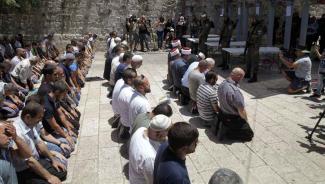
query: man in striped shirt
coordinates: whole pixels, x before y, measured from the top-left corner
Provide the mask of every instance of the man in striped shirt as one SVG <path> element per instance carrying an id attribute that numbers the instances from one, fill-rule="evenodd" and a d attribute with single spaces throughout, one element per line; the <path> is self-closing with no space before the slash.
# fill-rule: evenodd
<path id="1" fill-rule="evenodd" d="M 205 123 L 205 126 L 210 127 L 216 124 L 217 120 L 217 113 L 219 108 L 218 105 L 218 96 L 217 91 L 218 87 L 216 84 L 218 78 L 217 74 L 213 71 L 209 71 L 205 76 L 205 82 L 199 86 L 198 90 L 197 91 L 197 105 L 199 114 L 201 119 L 203 119 Z"/>

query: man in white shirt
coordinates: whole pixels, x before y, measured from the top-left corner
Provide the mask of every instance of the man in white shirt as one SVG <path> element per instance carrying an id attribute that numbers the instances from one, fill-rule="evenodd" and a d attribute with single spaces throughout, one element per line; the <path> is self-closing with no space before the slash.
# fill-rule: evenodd
<path id="1" fill-rule="evenodd" d="M 131 61 L 133 55 L 129 52 L 125 53 L 122 53 L 118 56 L 114 57 L 111 64 L 110 81 L 110 83 L 113 87 L 115 84 L 115 80 L 116 70 L 118 66 L 122 63 L 128 62 L 132 62 Z"/>
<path id="2" fill-rule="evenodd" d="M 154 163 L 157 151 L 159 147 L 162 142 L 166 141 L 167 135 L 168 130 L 172 124 L 171 119 L 164 115 L 158 115 L 153 117 L 150 123 L 149 128 L 142 127 L 137 130 L 133 135 L 130 142 L 129 151 L 129 178 L 130 184 L 153 184 L 153 179 Z"/>
<path id="3" fill-rule="evenodd" d="M 64 165 L 57 160 L 54 156 L 48 149 L 45 143 L 41 139 L 35 128 L 35 127 L 41 120 L 43 116 L 44 112 L 44 108 L 39 104 L 31 102 L 26 105 L 22 111 L 21 118 L 17 119 L 13 124 L 16 128 L 17 134 L 28 146 L 34 159 L 38 160 L 37 164 L 32 166 L 28 165 L 29 159 L 25 160 L 17 158 L 18 159 L 14 159 L 14 165 L 17 172 L 17 176 L 20 183 L 40 183 L 44 182 L 53 183 L 59 183 L 66 178 L 66 169 Z"/>
<path id="4" fill-rule="evenodd" d="M 123 77 L 116 82 L 112 95 L 112 107 L 114 114 L 114 122 L 118 123 L 119 121 L 120 115 L 119 108 L 119 104 L 117 103 L 118 97 L 121 91 L 121 90 L 125 83 L 125 81 L 129 81 L 130 84 L 132 84 L 132 81 L 136 78 L 137 74 L 137 72 L 133 69 L 129 68 L 125 70 L 123 74 Z M 116 126 L 117 125 L 113 126 L 116 127 Z"/>
<path id="5" fill-rule="evenodd" d="M 22 60 L 21 62 L 17 64 L 11 73 L 11 75 L 14 80 L 14 82 L 21 87 L 25 88 L 28 86 L 31 91 L 33 88 L 33 84 L 31 80 L 31 77 L 34 75 L 33 70 L 33 66 L 35 66 L 40 60 L 40 58 L 35 56 L 31 57 L 32 58 Z"/>
<path id="6" fill-rule="evenodd" d="M 133 126 L 133 123 L 137 116 L 142 113 L 146 113 L 151 111 L 151 107 L 148 100 L 145 96 L 146 94 L 151 92 L 150 85 L 148 80 L 145 76 L 141 75 L 142 76 L 138 76 L 133 82 L 133 85 L 135 89 L 135 91 L 131 98 L 129 112 L 129 121 L 131 124 L 130 128 L 134 127 Z M 131 129 L 130 133 L 132 131 Z"/>
<path id="7" fill-rule="evenodd" d="M 26 58 L 26 53 L 25 49 L 21 48 L 17 48 L 16 51 L 17 55 L 16 53 L 16 56 L 11 59 L 10 63 L 11 65 L 10 72 L 13 71 L 14 67 L 24 59 Z"/>
<path id="8" fill-rule="evenodd" d="M 123 81 L 124 79 L 124 84 L 121 88 L 117 98 L 116 103 L 113 104 L 113 106 L 117 104 L 118 104 L 117 109 L 117 111 L 120 115 L 120 123 L 121 123 L 119 127 L 118 134 L 121 139 L 128 139 L 130 135 L 130 129 L 131 125 L 129 121 L 129 107 L 131 98 L 134 92 L 133 86 L 133 82 L 134 78 L 125 78 L 124 76 Z"/>

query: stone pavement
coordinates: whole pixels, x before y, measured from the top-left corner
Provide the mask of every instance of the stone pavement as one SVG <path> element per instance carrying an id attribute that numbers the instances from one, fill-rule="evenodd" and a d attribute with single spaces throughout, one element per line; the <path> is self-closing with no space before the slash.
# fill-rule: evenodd
<path id="1" fill-rule="evenodd" d="M 187 107 L 178 106 L 175 99 L 171 104 L 174 111 L 172 121 L 186 121 L 197 126 L 200 132 L 199 143 L 195 153 L 190 155 L 186 161 L 190 177 L 193 184 L 206 184 L 211 176 L 218 168 L 225 167 L 236 171 L 242 178 L 246 184 L 283 184 L 287 183 L 298 184 L 325 184 L 325 161 L 324 157 L 325 149 L 325 136 L 317 132 L 314 136 L 314 141 L 311 145 L 305 137 L 308 130 L 312 129 L 317 120 L 318 113 L 325 107 L 316 101 L 310 101 L 307 94 L 299 95 L 285 95 L 285 89 L 288 83 L 278 76 L 274 80 L 270 79 L 265 81 L 253 84 L 242 83 L 243 92 L 246 100 L 250 124 L 255 133 L 254 141 L 247 143 L 224 142 L 219 144 L 211 130 L 204 129 L 198 117 L 194 117 L 189 114 Z M 128 165 L 126 146 L 116 138 L 116 133 L 107 122 L 113 115 L 110 99 L 106 98 L 107 92 L 106 81 L 101 78 L 104 66 L 104 53 L 97 53 L 92 67 L 88 76 L 89 81 L 83 90 L 79 109 L 82 113 L 80 138 L 75 152 L 69 160 L 68 177 L 66 184 L 119 184 L 128 183 L 127 175 Z M 144 64 L 139 71 L 150 79 L 152 93 L 148 95 L 151 105 L 155 106 L 161 97 L 167 93 L 163 82 L 165 78 L 167 69 L 166 63 L 167 53 L 153 53 L 144 55 Z M 279 75 L 266 72 L 268 76 Z M 220 72 L 221 75 L 226 76 L 225 72 Z M 219 77 L 219 84 L 223 78 Z M 325 128 L 322 124 L 321 128 Z"/>

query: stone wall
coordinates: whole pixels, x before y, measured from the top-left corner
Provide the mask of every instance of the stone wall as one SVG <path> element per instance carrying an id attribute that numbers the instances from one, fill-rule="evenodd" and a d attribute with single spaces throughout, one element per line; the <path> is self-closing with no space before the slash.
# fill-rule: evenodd
<path id="1" fill-rule="evenodd" d="M 11 34 L 9 35 L 20 33 L 26 35 L 27 39 L 38 39 L 51 32 L 55 32 L 59 43 L 68 39 L 76 37 L 88 32 L 92 32 L 99 35 L 99 40 L 102 44 L 106 35 L 113 30 L 123 33 L 126 17 L 131 14 L 148 16 L 150 19 L 154 19 L 162 15 L 165 16 L 173 16 L 176 8 L 176 0 L 57 0 L 53 1 L 47 0 L 43 0 L 41 3 L 40 8 L 33 8 L 22 11 L 17 9 L 16 10 L 0 8 L 0 34 Z"/>
<path id="2" fill-rule="evenodd" d="M 125 18 L 132 13 L 138 16 L 145 15 L 152 20 L 154 20 L 161 15 L 167 18 L 175 16 L 177 19 L 181 13 L 190 19 L 193 15 L 198 16 L 203 12 L 206 12 L 210 18 L 215 24 L 215 29 L 211 29 L 211 33 L 218 33 L 222 24 L 221 9 L 224 5 L 224 0 L 132 0 L 58 0 L 54 1 L 46 0 L 42 0 L 39 8 L 31 8 L 23 11 L 18 9 L 5 9 L 0 7 L 0 34 L 14 34 L 21 33 L 26 35 L 27 39 L 33 40 L 38 39 L 51 32 L 55 32 L 57 42 L 65 45 L 69 39 L 80 37 L 83 33 L 92 32 L 99 35 L 99 45 L 104 48 L 104 41 L 106 36 L 110 31 L 115 30 L 120 33 L 124 33 Z M 319 16 L 323 13 L 325 13 L 325 9 L 324 5 L 311 6 L 311 14 Z M 268 1 L 261 0 L 261 14 L 266 17 L 267 13 Z M 233 1 L 231 13 L 233 17 L 237 17 L 237 1 L 233 0 L 227 0 L 228 3 Z M 250 11 L 251 16 L 255 11 L 255 0 L 248 0 L 251 7 Z M 285 8 L 280 6 L 277 10 L 277 16 L 284 15 Z M 295 0 L 295 9 L 299 11 L 300 0 Z"/>

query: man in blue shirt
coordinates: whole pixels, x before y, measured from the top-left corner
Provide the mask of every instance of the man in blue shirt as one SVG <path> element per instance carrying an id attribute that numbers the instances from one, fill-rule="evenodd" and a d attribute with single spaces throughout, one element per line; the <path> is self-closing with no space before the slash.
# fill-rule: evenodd
<path id="1" fill-rule="evenodd" d="M 118 80 L 122 78 L 124 70 L 131 64 L 133 55 L 131 52 L 126 52 L 123 57 L 123 59 L 121 63 L 120 63 L 116 69 L 115 73 L 115 77 L 114 81 L 116 84 L 117 80 Z"/>
<path id="2" fill-rule="evenodd" d="M 171 128 L 168 133 L 168 143 L 162 144 L 159 149 L 156 156 L 154 167 L 154 184 L 191 184 L 185 163 L 186 155 L 195 152 L 196 146 L 197 146 L 199 133 L 196 127 L 188 123 L 184 122 L 179 122 L 174 124 Z"/>

